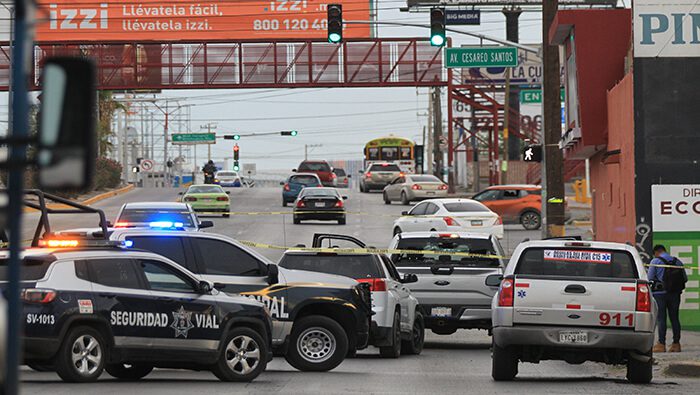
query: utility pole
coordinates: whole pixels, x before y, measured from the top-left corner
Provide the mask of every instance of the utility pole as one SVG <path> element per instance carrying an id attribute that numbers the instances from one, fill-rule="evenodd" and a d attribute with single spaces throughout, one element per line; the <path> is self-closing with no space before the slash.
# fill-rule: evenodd
<path id="1" fill-rule="evenodd" d="M 543 127 L 544 145 L 543 172 L 544 186 L 542 203 L 546 227 L 544 231 L 547 237 L 563 236 L 565 232 L 564 222 L 565 218 L 564 205 L 563 156 L 558 144 L 561 137 L 560 102 L 560 74 L 559 51 L 558 46 L 548 44 L 549 31 L 558 10 L 558 0 L 543 1 L 543 66 L 544 70 L 543 89 Z"/>
<path id="2" fill-rule="evenodd" d="M 200 129 L 206 129 L 208 133 L 211 133 L 214 128 L 214 131 L 217 127 L 217 124 L 211 122 L 200 126 Z M 207 144 L 208 151 L 207 158 L 209 160 L 211 160 L 211 144 Z"/>
<path id="3" fill-rule="evenodd" d="M 433 144 L 435 167 L 433 170 L 433 174 L 437 176 L 438 178 L 443 179 L 443 157 L 440 145 L 442 134 L 441 92 L 441 87 L 434 87 L 432 93 L 433 121 L 433 129 L 434 133 Z"/>
<path id="4" fill-rule="evenodd" d="M 508 181 L 508 169 L 509 161 L 519 160 L 520 152 L 520 141 L 516 138 L 509 138 L 510 132 L 517 132 L 520 128 L 520 121 L 519 116 L 520 112 L 519 91 L 519 86 L 511 84 L 512 74 L 512 69 L 507 67 L 506 72 L 505 103 L 504 126 L 503 132 L 504 146 L 503 164 L 501 170 L 501 183 L 506 184 Z M 506 40 L 514 42 L 519 42 L 519 17 L 522 12 L 521 8 L 514 5 L 508 7 L 504 7 L 502 11 L 506 19 Z"/>
<path id="5" fill-rule="evenodd" d="M 428 136 L 427 140 L 427 144 L 424 149 L 424 155 L 425 157 L 424 162 L 426 162 L 426 174 L 434 174 L 433 155 L 434 146 L 433 135 L 433 117 L 434 119 L 433 111 L 432 88 L 429 88 L 428 101 L 428 113 L 427 132 Z"/>

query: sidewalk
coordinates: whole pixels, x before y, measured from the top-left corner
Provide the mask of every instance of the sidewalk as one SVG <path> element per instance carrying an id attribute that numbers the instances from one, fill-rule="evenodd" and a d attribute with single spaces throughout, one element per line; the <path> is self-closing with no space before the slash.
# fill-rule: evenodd
<path id="1" fill-rule="evenodd" d="M 654 354 L 654 358 L 657 363 L 654 370 L 655 375 L 659 373 L 665 376 L 695 378 L 700 378 L 700 332 L 683 331 L 681 337 L 681 342 L 682 352 L 678 353 L 658 353 Z"/>

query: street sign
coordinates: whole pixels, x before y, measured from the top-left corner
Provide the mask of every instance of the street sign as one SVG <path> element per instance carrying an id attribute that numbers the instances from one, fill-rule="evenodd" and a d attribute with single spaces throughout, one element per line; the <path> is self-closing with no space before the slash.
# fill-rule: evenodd
<path id="1" fill-rule="evenodd" d="M 492 67 L 515 67 L 518 63 L 517 48 L 513 47 L 475 47 L 471 48 L 445 48 L 445 67 L 450 68 Z"/>
<path id="2" fill-rule="evenodd" d="M 480 10 L 453 10 L 447 9 L 445 14 L 446 24 L 449 25 L 480 25 Z"/>
<path id="3" fill-rule="evenodd" d="M 171 141 L 173 145 L 181 144 L 179 145 L 196 144 L 216 144 L 216 137 L 215 133 L 181 133 L 179 134 L 171 134 L 172 139 Z"/>
<path id="4" fill-rule="evenodd" d="M 245 163 L 242 168 L 245 175 L 256 175 L 256 171 L 257 167 L 256 168 L 256 163 Z"/>
<path id="5" fill-rule="evenodd" d="M 528 162 L 541 162 L 543 154 L 541 145 L 529 145 L 524 148 L 523 153 L 523 161 Z"/>
<path id="6" fill-rule="evenodd" d="M 147 159 L 143 159 L 140 164 L 141 168 L 142 169 L 147 172 L 153 170 L 155 164 L 153 160 Z"/>
<path id="7" fill-rule="evenodd" d="M 542 91 L 539 89 L 524 89 L 520 91 L 520 102 L 524 104 L 533 104 L 542 103 Z"/>

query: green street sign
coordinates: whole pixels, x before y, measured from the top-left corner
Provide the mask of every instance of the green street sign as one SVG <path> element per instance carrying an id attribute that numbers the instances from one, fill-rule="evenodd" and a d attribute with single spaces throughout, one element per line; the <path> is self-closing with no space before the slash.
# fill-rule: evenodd
<path id="1" fill-rule="evenodd" d="M 524 89 L 520 91 L 520 102 L 524 104 L 533 104 L 542 103 L 542 91 L 539 89 Z"/>
<path id="2" fill-rule="evenodd" d="M 172 134 L 171 136 L 173 144 L 214 144 L 216 141 L 216 137 L 215 133 L 181 133 L 177 134 Z"/>
<path id="3" fill-rule="evenodd" d="M 494 67 L 515 67 L 518 63 L 517 48 L 513 47 L 474 47 L 470 48 L 445 48 L 445 67 L 450 68 Z"/>

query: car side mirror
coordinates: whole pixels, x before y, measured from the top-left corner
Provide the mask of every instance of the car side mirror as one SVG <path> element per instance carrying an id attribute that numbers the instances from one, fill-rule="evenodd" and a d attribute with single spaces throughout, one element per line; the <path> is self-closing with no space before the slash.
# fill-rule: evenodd
<path id="1" fill-rule="evenodd" d="M 203 280 L 199 282 L 198 287 L 198 292 L 201 294 L 207 294 L 211 293 L 212 289 L 214 288 L 212 283 L 208 281 Z"/>
<path id="2" fill-rule="evenodd" d="M 231 192 L 230 191 L 226 191 L 224 192 L 228 195 L 230 195 Z"/>
<path id="3" fill-rule="evenodd" d="M 405 273 L 403 277 L 401 281 L 401 282 L 405 284 L 408 283 L 414 283 L 418 281 L 418 278 L 416 274 L 412 273 Z"/>
<path id="4" fill-rule="evenodd" d="M 664 291 L 664 286 L 663 282 L 659 281 L 652 281 L 651 284 L 651 288 L 652 292 Z"/>
<path id="5" fill-rule="evenodd" d="M 92 183 L 96 153 L 95 126 L 96 100 L 96 70 L 93 61 L 81 58 L 57 57 L 47 59 L 44 65 L 41 79 L 42 83 L 41 106 L 39 114 L 38 140 L 37 149 L 38 180 L 41 187 L 49 190 L 84 188 Z"/>
<path id="6" fill-rule="evenodd" d="M 348 198 L 348 196 L 342 196 L 343 201 L 344 200 L 347 200 Z"/>
<path id="7" fill-rule="evenodd" d="M 401 214 L 403 216 L 405 216 L 410 215 L 408 211 L 402 211 Z"/>
<path id="8" fill-rule="evenodd" d="M 282 180 L 279 184 L 279 185 L 284 186 L 285 184 L 284 180 L 283 182 Z"/>
<path id="9" fill-rule="evenodd" d="M 209 228 L 213 227 L 214 226 L 213 222 L 209 220 L 204 220 L 206 221 L 200 221 L 199 226 L 200 229 Z"/>
<path id="10" fill-rule="evenodd" d="M 292 169 L 292 172 L 297 172 L 297 169 Z"/>
<path id="11" fill-rule="evenodd" d="M 178 195 L 182 195 L 185 193 L 181 192 L 178 192 Z"/>
<path id="12" fill-rule="evenodd" d="M 346 177 L 346 178 L 350 179 L 348 178 L 352 178 L 353 177 L 349 174 L 347 174 Z"/>
<path id="13" fill-rule="evenodd" d="M 490 287 L 496 287 L 500 286 L 503 276 L 499 274 L 494 274 L 487 276 L 485 280 L 485 285 L 489 286 Z"/>
<path id="14" fill-rule="evenodd" d="M 276 264 L 268 264 L 268 269 L 267 282 L 269 285 L 273 285 L 278 283 L 279 281 L 279 270 Z"/>

